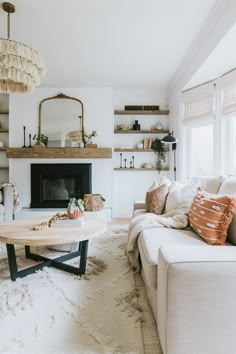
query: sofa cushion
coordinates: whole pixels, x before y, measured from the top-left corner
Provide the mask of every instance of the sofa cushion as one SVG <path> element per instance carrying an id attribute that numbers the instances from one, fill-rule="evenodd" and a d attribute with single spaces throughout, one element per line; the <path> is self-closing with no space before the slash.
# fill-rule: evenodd
<path id="1" fill-rule="evenodd" d="M 202 188 L 206 191 L 213 194 L 217 194 L 218 193 L 222 183 L 224 179 L 222 176 L 195 176 L 191 177 L 191 179 L 192 184 L 194 182 L 200 181 Z"/>
<path id="2" fill-rule="evenodd" d="M 174 181 L 169 188 L 169 192 L 166 201 L 165 209 L 165 213 L 182 208 L 186 208 L 190 209 L 192 201 L 197 191 L 197 188 L 201 185 L 198 181 L 194 183 L 188 184 L 184 184 Z"/>
<path id="3" fill-rule="evenodd" d="M 236 194 L 236 176 L 229 176 L 224 180 L 219 189 L 218 194 L 223 195 Z"/>
<path id="4" fill-rule="evenodd" d="M 230 176 L 226 178 L 222 184 L 219 190 L 219 194 L 225 195 L 226 194 L 236 194 L 236 177 L 234 176 Z M 234 214 L 232 221 L 229 228 L 228 233 L 227 239 L 231 242 L 236 245 L 236 214 Z"/>
<path id="5" fill-rule="evenodd" d="M 213 245 L 223 245 L 226 239 L 228 229 L 233 217 L 234 212 L 236 208 L 236 199 L 232 197 L 228 196 L 217 196 L 213 194 L 210 194 L 200 189 L 194 198 L 189 215 L 189 222 L 192 229 L 199 234 L 199 236 L 205 240 L 208 244 Z"/>
<path id="6" fill-rule="evenodd" d="M 158 187 L 154 188 L 148 190 L 146 194 L 146 206 L 147 212 L 153 213 L 158 215 L 162 214 L 163 211 L 165 206 L 166 199 L 168 192 L 168 187 L 166 183 Z"/>
<path id="7" fill-rule="evenodd" d="M 159 227 L 146 229 L 147 230 L 142 231 L 138 239 L 138 246 L 140 254 L 142 265 L 146 269 L 144 269 L 146 276 L 149 280 L 149 285 L 155 288 L 157 287 L 157 270 L 158 252 L 160 247 L 166 245 L 174 246 L 177 245 L 207 245 L 196 233 L 189 229 L 185 229 L 181 230 L 177 229 L 167 228 L 160 226 Z"/>

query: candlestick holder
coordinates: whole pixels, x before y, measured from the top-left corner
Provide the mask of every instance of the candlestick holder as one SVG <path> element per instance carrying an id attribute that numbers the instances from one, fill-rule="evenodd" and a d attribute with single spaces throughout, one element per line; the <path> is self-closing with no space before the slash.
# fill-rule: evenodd
<path id="1" fill-rule="evenodd" d="M 23 144 L 22 148 L 26 148 L 25 141 L 25 130 L 26 128 L 27 127 L 23 126 L 23 132 L 24 142 L 24 146 Z"/>
<path id="2" fill-rule="evenodd" d="M 134 167 L 134 156 L 132 156 L 132 162 L 133 160 L 132 167 L 133 169 Z"/>
<path id="3" fill-rule="evenodd" d="M 130 168 L 132 168 L 132 161 L 130 161 Z"/>
<path id="4" fill-rule="evenodd" d="M 28 148 L 32 148 L 31 141 L 31 134 L 29 134 L 29 144 Z"/>
<path id="5" fill-rule="evenodd" d="M 128 168 L 126 166 L 126 163 L 127 159 L 125 157 L 124 162 L 124 168 Z"/>
<path id="6" fill-rule="evenodd" d="M 120 168 L 122 168 L 122 153 L 120 153 Z"/>

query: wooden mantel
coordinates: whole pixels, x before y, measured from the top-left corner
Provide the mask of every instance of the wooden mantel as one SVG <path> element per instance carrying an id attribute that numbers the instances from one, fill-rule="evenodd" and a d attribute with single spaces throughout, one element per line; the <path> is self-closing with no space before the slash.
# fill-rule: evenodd
<path id="1" fill-rule="evenodd" d="M 47 147 L 43 148 L 7 148 L 6 153 L 6 158 L 112 158 L 112 148 L 89 148 L 67 147 Z"/>

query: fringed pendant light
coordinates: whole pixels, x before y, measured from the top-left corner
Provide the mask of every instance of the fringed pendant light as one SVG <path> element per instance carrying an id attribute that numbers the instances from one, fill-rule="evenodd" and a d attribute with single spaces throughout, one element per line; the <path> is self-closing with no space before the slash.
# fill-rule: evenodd
<path id="1" fill-rule="evenodd" d="M 37 51 L 26 45 L 12 40 L 10 38 L 10 14 L 15 12 L 15 6 L 5 1 L 2 5 L 3 10 L 8 13 L 7 25 L 8 34 L 7 38 L 0 38 L 0 93 L 24 93 L 33 91 L 35 86 L 39 85 L 45 68 L 42 60 Z"/>

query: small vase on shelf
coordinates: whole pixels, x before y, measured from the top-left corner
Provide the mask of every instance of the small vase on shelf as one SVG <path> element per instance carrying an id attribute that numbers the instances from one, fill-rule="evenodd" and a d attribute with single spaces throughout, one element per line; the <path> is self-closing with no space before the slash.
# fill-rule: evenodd
<path id="1" fill-rule="evenodd" d="M 139 125 L 138 120 L 135 120 L 135 124 L 133 126 L 133 130 L 140 130 L 140 123 Z"/>

